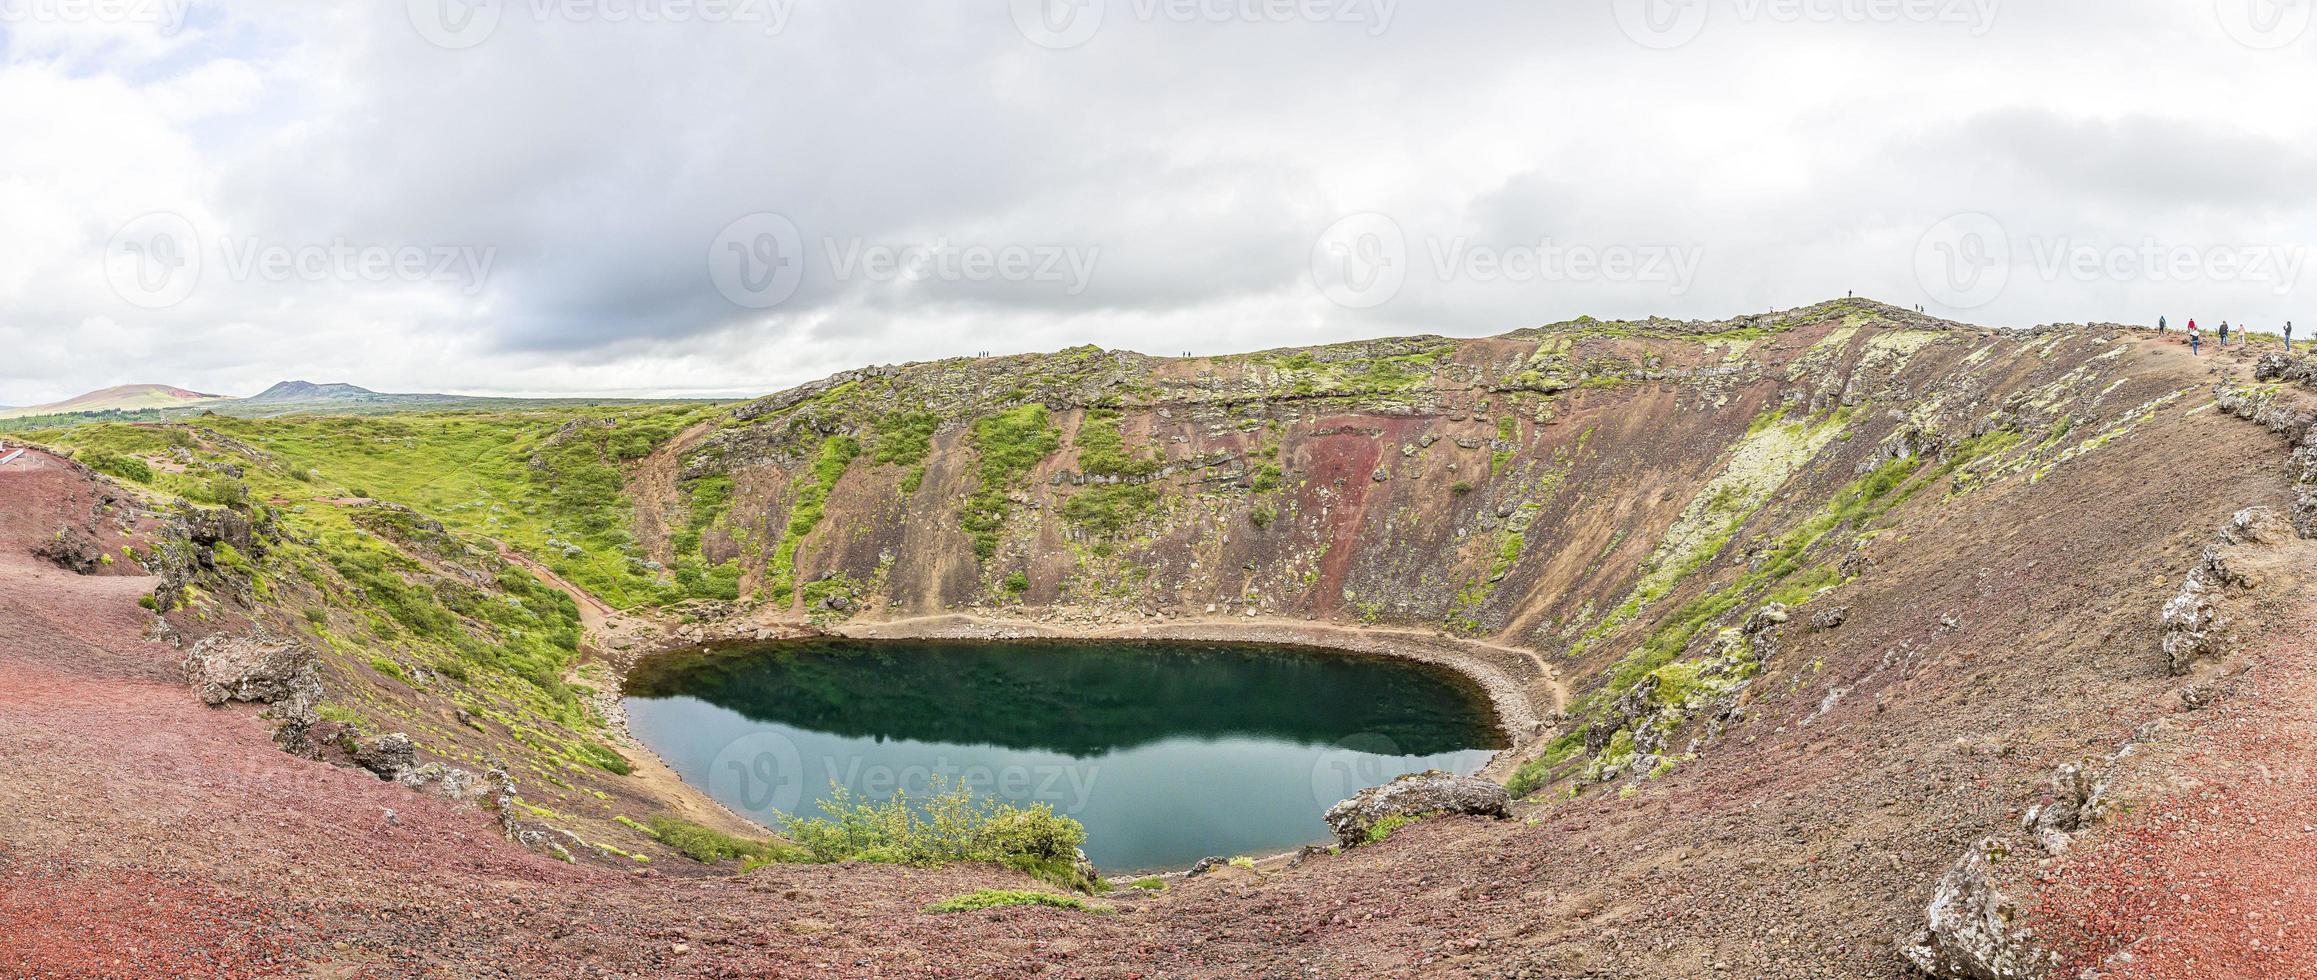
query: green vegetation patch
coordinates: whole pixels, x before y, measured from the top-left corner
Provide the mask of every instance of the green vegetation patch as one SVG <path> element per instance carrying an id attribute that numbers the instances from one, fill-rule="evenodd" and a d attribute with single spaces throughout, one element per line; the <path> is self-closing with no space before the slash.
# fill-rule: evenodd
<path id="1" fill-rule="evenodd" d="M 1008 493 L 1024 484 L 1034 466 L 1060 448 L 1060 436 L 1050 423 L 1049 412 L 1043 404 L 1032 403 L 975 420 L 971 432 L 971 442 L 979 457 L 979 484 L 965 505 L 961 523 L 973 541 L 976 554 L 985 561 L 995 555 L 1010 507 Z"/>
<path id="2" fill-rule="evenodd" d="M 839 785 L 821 805 L 825 818 L 790 818 L 783 829 L 813 861 L 827 863 L 853 860 L 919 866 L 935 866 L 956 862 L 984 862 L 1002 865 L 1064 887 L 1091 892 L 1100 887 L 1079 870 L 1075 858 L 1085 839 L 1085 828 L 1075 820 L 1055 814 L 1047 803 L 1023 809 L 937 778 L 922 797 L 902 790 L 883 802 L 869 801 Z"/>
<path id="3" fill-rule="evenodd" d="M 781 539 L 771 559 L 768 576 L 770 592 L 786 601 L 796 597 L 795 558 L 803 539 L 815 530 L 824 516 L 827 499 L 835 485 L 862 451 L 858 441 L 846 436 L 833 436 L 823 441 L 810 471 L 799 477 L 792 506 Z"/>
<path id="4" fill-rule="evenodd" d="M 954 913 L 1010 907 L 1036 906 L 1049 907 L 1103 915 L 1111 911 L 1108 907 L 1090 903 L 1075 896 L 1047 892 L 985 889 L 945 900 L 928 907 L 928 911 L 939 913 Z"/>
<path id="5" fill-rule="evenodd" d="M 806 858 L 799 848 L 778 840 L 743 838 L 674 817 L 654 817 L 643 830 L 660 842 L 699 863 L 712 865 L 727 860 L 741 860 L 746 866 L 773 863 L 796 863 Z M 637 825 L 622 819 L 631 826 Z"/>

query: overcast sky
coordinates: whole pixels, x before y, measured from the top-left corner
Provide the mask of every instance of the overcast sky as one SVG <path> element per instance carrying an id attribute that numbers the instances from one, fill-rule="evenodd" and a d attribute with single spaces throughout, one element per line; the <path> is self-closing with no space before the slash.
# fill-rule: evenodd
<path id="1" fill-rule="evenodd" d="M 1217 353 L 1397 333 L 1488 334 L 1582 315 L 1720 318 L 1857 293 L 1998 326 L 2085 320 L 2317 321 L 2296 295 L 2317 230 L 2317 36 L 2309 0 L 1467 0 L 1421 5 L 1403 0 L 380 0 L 362 3 L 0 0 L 0 404 L 33 404 L 116 383 L 156 382 L 242 395 L 288 377 L 415 392 L 632 395 L 761 393 L 858 365 L 1091 344 L 1156 353 Z"/>

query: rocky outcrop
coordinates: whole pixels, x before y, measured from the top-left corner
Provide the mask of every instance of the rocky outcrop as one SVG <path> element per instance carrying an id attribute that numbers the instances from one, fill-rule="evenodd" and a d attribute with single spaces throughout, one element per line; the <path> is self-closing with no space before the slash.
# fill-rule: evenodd
<path id="1" fill-rule="evenodd" d="M 2162 647 L 2176 676 L 2186 674 L 2199 662 L 2219 658 L 2227 652 L 2229 621 L 2222 608 L 2222 600 L 2227 590 L 2252 588 L 2259 580 L 2239 561 L 2247 548 L 2272 544 L 2289 538 L 2295 533 L 2290 524 L 2270 508 L 2258 507 L 2239 511 L 2219 533 L 2187 575 L 2181 592 L 2167 602 L 2162 612 Z"/>
<path id="2" fill-rule="evenodd" d="M 1504 787 L 1488 780 L 1431 770 L 1422 773 L 1403 775 L 1382 786 L 1373 787 L 1334 805 L 1323 817 L 1344 848 L 1366 842 L 1371 829 L 1388 818 L 1411 818 L 1436 815 L 1481 815 L 1503 818 L 1509 816 L 1510 797 Z"/>
<path id="3" fill-rule="evenodd" d="M 418 768 L 416 746 L 405 733 L 393 733 L 365 742 L 349 736 L 349 749 L 354 763 L 386 780 L 398 780 L 404 775 Z"/>
<path id="4" fill-rule="evenodd" d="M 2301 407 L 2295 399 L 2285 398 L 2277 390 L 2222 386 L 2215 399 L 2220 410 L 2259 425 L 2286 439 L 2292 449 L 2286 466 L 2288 477 L 2294 481 L 2295 501 L 2290 523 L 2302 537 L 2317 537 L 2317 437 L 2317 412 Z M 2273 354 L 2264 356 L 2256 369 L 2256 377 L 2264 381 L 2302 380 L 2317 369 L 2309 362 Z"/>
<path id="5" fill-rule="evenodd" d="M 2055 856 L 2064 855 L 2072 845 L 2074 835 L 2093 823 L 2103 812 L 2106 780 L 2096 776 L 2083 766 L 2071 763 L 2062 765 L 2050 780 L 2052 800 L 2031 807 L 2022 818 L 2023 829 L 2034 836 L 2045 850 Z"/>
<path id="6" fill-rule="evenodd" d="M 50 538 L 34 549 L 34 556 L 75 574 L 90 575 L 98 571 L 102 562 L 102 549 L 93 537 L 78 526 L 67 524 L 59 526 Z"/>
<path id="7" fill-rule="evenodd" d="M 186 676 L 205 705 L 217 706 L 232 702 L 275 704 L 318 701 L 321 690 L 316 671 L 316 653 L 298 642 L 222 635 L 204 639 L 193 647 L 186 660 Z"/>
<path id="8" fill-rule="evenodd" d="M 1995 886 L 1992 869 L 2009 854 L 2000 842 L 1990 837 L 1971 848 L 1938 882 L 1927 916 L 1927 927 L 1901 943 L 1901 955 L 1918 970 L 1940 980 L 2033 980 L 2047 975 L 2056 959 L 2041 947 L 2033 929 L 2021 923 L 2018 905 Z"/>

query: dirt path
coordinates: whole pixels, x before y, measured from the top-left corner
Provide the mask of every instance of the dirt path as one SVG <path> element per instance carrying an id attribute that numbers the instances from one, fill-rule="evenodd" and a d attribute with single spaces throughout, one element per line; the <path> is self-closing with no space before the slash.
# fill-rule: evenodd
<path id="1" fill-rule="evenodd" d="M 546 583 L 573 598 L 579 610 L 584 634 L 599 641 L 603 638 L 610 618 L 617 610 L 585 590 L 568 581 L 545 565 L 516 550 L 503 541 L 493 540 L 493 544 L 502 559 L 526 569 Z"/>
<path id="2" fill-rule="evenodd" d="M 637 463 L 628 476 L 627 491 L 633 503 L 635 536 L 644 553 L 665 560 L 668 556 L 668 516 L 676 507 L 682 495 L 678 484 L 681 471 L 681 454 L 702 436 L 716 428 L 720 421 L 711 420 L 698 423 L 680 432 Z"/>

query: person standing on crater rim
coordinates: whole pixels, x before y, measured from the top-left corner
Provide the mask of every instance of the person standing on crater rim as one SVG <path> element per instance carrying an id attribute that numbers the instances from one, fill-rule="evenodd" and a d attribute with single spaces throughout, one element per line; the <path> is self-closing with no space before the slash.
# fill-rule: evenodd
<path id="1" fill-rule="evenodd" d="M 2188 340 L 2192 350 L 2192 355 L 2200 356 L 2200 330 L 2193 317 L 2188 323 L 2186 331 Z"/>
<path id="2" fill-rule="evenodd" d="M 2166 317 L 2159 316 L 2158 331 L 2160 336 L 2165 335 L 2168 331 L 2168 322 Z"/>
<path id="3" fill-rule="evenodd" d="M 2293 330 L 2293 325 L 2291 321 L 2287 321 L 2283 329 L 2283 336 L 2284 348 L 2287 353 L 2290 353 L 2291 349 Z"/>
<path id="4" fill-rule="evenodd" d="M 2224 348 L 2228 345 L 2230 326 L 2228 322 L 2224 320 L 2220 323 L 2217 334 L 2218 346 Z"/>

